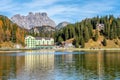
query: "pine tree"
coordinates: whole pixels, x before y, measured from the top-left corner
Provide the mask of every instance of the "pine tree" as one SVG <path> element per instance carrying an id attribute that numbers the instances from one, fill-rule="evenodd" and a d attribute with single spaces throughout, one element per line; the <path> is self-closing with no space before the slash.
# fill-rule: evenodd
<path id="1" fill-rule="evenodd" d="M 60 35 L 58 38 L 58 42 L 60 43 L 64 40 L 63 39 Z"/>
<path id="2" fill-rule="evenodd" d="M 94 37 L 94 41 L 97 41 L 99 36 L 98 37 L 98 32 L 97 30 Z"/>
<path id="3" fill-rule="evenodd" d="M 103 42 L 103 46 L 107 46 L 107 42 L 105 38 L 104 38 Z"/>
<path id="4" fill-rule="evenodd" d="M 76 39 L 74 39 L 72 43 L 74 46 L 76 43 Z"/>
<path id="5" fill-rule="evenodd" d="M 65 31 L 65 39 L 66 41 L 69 37 L 68 28 L 66 28 Z"/>
<path id="6" fill-rule="evenodd" d="M 90 37 L 89 36 L 88 28 L 86 27 L 85 26 L 84 34 L 84 38 L 85 42 L 88 42 Z"/>
<path id="7" fill-rule="evenodd" d="M 75 47 L 78 48 L 79 48 L 79 44 L 80 43 L 76 42 Z"/>
<path id="8" fill-rule="evenodd" d="M 81 48 L 84 48 L 85 46 L 85 42 L 82 36 L 81 41 Z"/>
<path id="9" fill-rule="evenodd" d="M 89 23 L 88 26 L 89 37 L 92 38 L 93 36 L 93 25 L 92 27 L 91 23 Z"/>
<path id="10" fill-rule="evenodd" d="M 72 44 L 77 48 L 79 48 L 79 37 L 77 35 L 74 39 Z"/>
<path id="11" fill-rule="evenodd" d="M 110 39 L 113 40 L 114 38 L 114 33 L 112 28 L 110 31 Z"/>

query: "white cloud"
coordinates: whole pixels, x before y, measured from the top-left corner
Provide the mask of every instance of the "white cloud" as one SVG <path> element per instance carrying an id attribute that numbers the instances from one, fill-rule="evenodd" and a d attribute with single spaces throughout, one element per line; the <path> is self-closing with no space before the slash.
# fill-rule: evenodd
<path id="1" fill-rule="evenodd" d="M 25 15 L 29 13 L 27 12 L 47 12 L 50 17 L 54 19 L 57 23 L 62 21 L 63 19 L 63 21 L 68 20 L 70 22 L 74 21 L 72 22 L 78 21 L 84 18 L 88 17 L 92 17 L 98 15 L 107 14 L 113 11 L 118 2 L 117 0 L 112 1 L 102 0 L 101 1 L 91 0 L 79 1 L 81 0 L 72 1 L 74 0 L 66 0 L 68 1 L 64 0 L 34 0 L 27 2 L 25 2 L 22 4 L 16 1 L 15 3 L 14 0 L 10 0 L 4 1 L 6 0 L 0 0 L 0 12 L 5 12 L 11 14 L 8 16 L 11 16 L 19 13 L 20 14 Z M 78 3 L 73 3 L 76 2 Z M 82 2 L 84 3 L 79 3 Z"/>
<path id="2" fill-rule="evenodd" d="M 51 5 L 58 1 L 59 0 L 34 0 L 28 3 L 24 3 L 23 6 L 30 8 L 31 8 L 44 7 L 50 5 Z"/>

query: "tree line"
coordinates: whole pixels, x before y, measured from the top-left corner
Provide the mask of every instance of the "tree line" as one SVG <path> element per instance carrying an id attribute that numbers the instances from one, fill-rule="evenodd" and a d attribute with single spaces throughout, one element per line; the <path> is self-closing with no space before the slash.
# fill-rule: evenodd
<path id="1" fill-rule="evenodd" d="M 5 16 L 0 15 L 0 43 L 6 42 L 10 41 L 14 43 L 19 43 L 23 45 L 24 45 L 24 38 L 27 33 L 27 30 L 24 29 L 19 27 L 18 25 L 12 22 Z"/>
<path id="2" fill-rule="evenodd" d="M 74 24 L 70 24 L 65 27 L 61 29 L 56 31 L 54 37 L 56 42 L 62 43 L 60 42 L 65 41 L 71 38 L 74 38 L 73 45 L 75 45 L 75 47 L 79 47 L 80 44 L 82 48 L 85 47 L 85 43 L 88 42 L 90 39 L 94 39 L 92 40 L 97 41 L 99 36 L 98 37 L 98 33 L 100 33 L 100 35 L 104 36 L 103 45 L 106 46 L 106 39 L 111 39 L 109 40 L 118 39 L 116 38 L 120 39 L 120 18 L 117 18 L 112 15 L 108 15 L 110 16 L 105 16 L 99 17 L 99 16 L 91 18 L 85 18 L 87 19 L 80 21 L 82 22 L 78 22 Z M 99 31 L 98 29 L 97 31 L 97 27 L 96 25 L 99 24 L 103 24 L 104 26 L 104 28 Z M 96 32 L 93 32 L 94 31 Z"/>

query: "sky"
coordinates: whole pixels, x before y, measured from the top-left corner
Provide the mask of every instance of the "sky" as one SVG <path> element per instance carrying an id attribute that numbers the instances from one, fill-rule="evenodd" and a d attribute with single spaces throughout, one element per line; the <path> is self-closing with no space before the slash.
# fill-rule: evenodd
<path id="1" fill-rule="evenodd" d="M 112 14 L 117 17 L 120 16 L 120 0 L 0 0 L 0 15 L 4 15 L 10 18 L 14 15 L 17 14 L 25 15 L 25 16 L 30 12 L 36 13 L 37 12 L 46 12 L 50 18 L 56 22 L 57 25 L 59 23 L 65 21 L 73 23 L 78 22 L 86 18 L 91 18 L 97 16 L 103 16 Z"/>

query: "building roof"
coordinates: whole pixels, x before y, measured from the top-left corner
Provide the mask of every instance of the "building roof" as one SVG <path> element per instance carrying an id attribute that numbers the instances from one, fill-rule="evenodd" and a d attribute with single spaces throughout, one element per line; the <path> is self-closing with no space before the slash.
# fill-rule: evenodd
<path id="1" fill-rule="evenodd" d="M 26 35 L 28 36 L 25 36 L 25 38 L 32 37 L 30 38 L 34 38 L 34 37 L 30 35 Z"/>
<path id="2" fill-rule="evenodd" d="M 54 38 L 46 37 L 34 37 L 30 35 L 27 35 L 25 38 L 31 37 L 37 39 L 35 40 L 40 40 L 42 39 L 49 40 Z"/>
<path id="3" fill-rule="evenodd" d="M 44 37 L 35 37 L 36 40 L 40 40 L 42 39 L 49 40 L 54 38 Z"/>
<path id="4" fill-rule="evenodd" d="M 43 38 L 41 37 L 35 37 L 36 40 L 41 40 Z"/>

